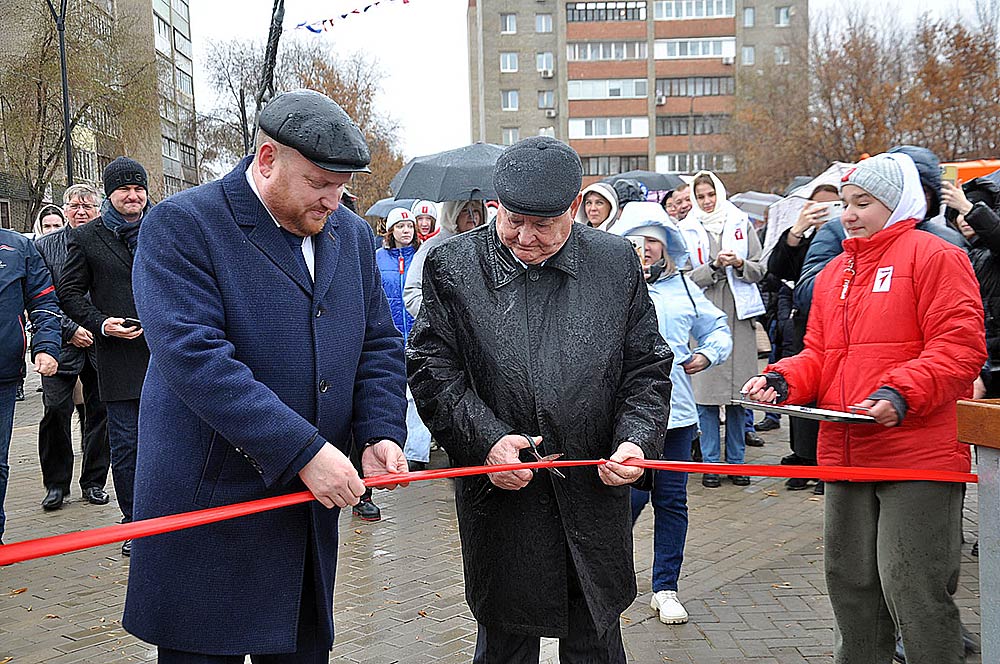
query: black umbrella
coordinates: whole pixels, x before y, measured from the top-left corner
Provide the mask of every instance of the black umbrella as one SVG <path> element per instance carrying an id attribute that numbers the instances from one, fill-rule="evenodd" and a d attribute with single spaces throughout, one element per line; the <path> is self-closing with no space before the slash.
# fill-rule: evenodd
<path id="1" fill-rule="evenodd" d="M 402 207 L 409 210 L 417 199 L 404 199 L 384 198 L 375 203 L 365 212 L 365 216 L 372 216 L 384 218 L 388 215 L 389 211 L 397 207 Z"/>
<path id="2" fill-rule="evenodd" d="M 684 182 L 678 175 L 670 173 L 662 173 L 640 170 L 634 170 L 603 178 L 602 182 L 613 184 L 618 180 L 627 179 L 633 179 L 638 181 L 647 187 L 647 189 L 654 191 L 671 191 L 675 189 Z"/>
<path id="3" fill-rule="evenodd" d="M 411 159 L 393 179 L 389 186 L 398 198 L 418 198 L 436 201 L 490 200 L 498 198 L 492 182 L 496 162 L 505 147 L 497 145 L 484 143 L 476 143 L 461 148 Z"/>

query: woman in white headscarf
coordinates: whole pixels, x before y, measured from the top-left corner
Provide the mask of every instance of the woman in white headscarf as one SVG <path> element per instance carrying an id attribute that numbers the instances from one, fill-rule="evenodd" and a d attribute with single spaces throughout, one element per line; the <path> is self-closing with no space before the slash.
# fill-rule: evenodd
<path id="1" fill-rule="evenodd" d="M 730 464 L 744 464 L 745 446 L 745 412 L 742 407 L 730 405 L 731 400 L 740 398 L 739 391 L 747 375 L 757 373 L 757 347 L 752 318 L 763 313 L 764 309 L 757 283 L 766 275 L 766 264 L 761 261 L 762 248 L 753 226 L 746 214 L 728 201 L 725 186 L 713 172 L 701 171 L 695 176 L 691 187 L 696 223 L 682 226 L 691 261 L 690 279 L 703 289 L 709 301 L 726 313 L 733 340 L 733 352 L 728 361 L 694 376 L 692 381 L 699 414 L 700 442 L 703 459 L 707 464 L 721 461 L 720 407 L 726 408 L 726 432 L 725 459 Z M 706 474 L 701 481 L 705 487 L 715 488 L 721 485 L 720 475 Z M 737 486 L 749 485 L 749 477 L 732 475 L 731 480 Z"/>

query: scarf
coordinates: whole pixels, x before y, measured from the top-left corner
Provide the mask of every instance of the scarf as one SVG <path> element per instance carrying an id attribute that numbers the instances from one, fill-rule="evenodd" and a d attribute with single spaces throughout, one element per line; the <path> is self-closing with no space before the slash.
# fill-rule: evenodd
<path id="1" fill-rule="evenodd" d="M 101 220 L 105 227 L 109 230 L 118 238 L 125 243 L 133 257 L 136 250 L 140 225 L 145 212 L 149 208 L 148 203 L 139 219 L 133 222 L 128 222 L 111 204 L 110 199 L 106 199 L 102 204 L 101 209 Z"/>

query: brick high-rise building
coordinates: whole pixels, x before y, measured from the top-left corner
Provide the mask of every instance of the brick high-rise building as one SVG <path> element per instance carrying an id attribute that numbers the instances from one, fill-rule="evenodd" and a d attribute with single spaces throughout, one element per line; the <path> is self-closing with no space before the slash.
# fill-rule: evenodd
<path id="1" fill-rule="evenodd" d="M 684 173 L 706 168 L 725 173 L 736 169 L 725 132 L 737 97 L 741 70 L 786 65 L 808 33 L 808 0 L 649 0 L 570 2 L 555 0 L 469 0 L 468 21 L 473 140 L 507 144 L 534 134 L 547 134 L 569 142 L 583 158 L 585 182 L 634 169 Z"/>

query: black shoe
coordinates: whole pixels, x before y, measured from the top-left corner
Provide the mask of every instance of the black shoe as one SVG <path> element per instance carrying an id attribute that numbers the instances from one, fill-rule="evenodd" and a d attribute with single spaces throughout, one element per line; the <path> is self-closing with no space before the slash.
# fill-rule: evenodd
<path id="1" fill-rule="evenodd" d="M 906 664 L 906 657 L 901 635 L 897 634 L 896 639 L 896 645 L 893 660 L 902 664 Z"/>
<path id="2" fill-rule="evenodd" d="M 358 517 L 364 521 L 379 521 L 381 517 L 380 509 L 375 505 L 370 498 L 360 500 L 358 504 L 353 507 L 352 511 L 353 515 Z"/>
<path id="3" fill-rule="evenodd" d="M 781 458 L 780 465 L 807 465 L 804 459 L 796 454 L 792 453 Z"/>
<path id="4" fill-rule="evenodd" d="M 709 488 L 719 488 L 721 485 L 721 479 L 719 475 L 715 474 L 704 474 L 702 480 L 702 486 Z"/>
<path id="5" fill-rule="evenodd" d="M 809 480 L 806 478 L 791 478 L 786 481 L 785 486 L 787 490 L 794 491 L 804 490 L 808 488 L 808 484 Z"/>
<path id="6" fill-rule="evenodd" d="M 23 387 L 23 383 L 16 388 L 15 395 L 15 402 L 21 402 L 25 401 L 25 396 Z"/>
<path id="7" fill-rule="evenodd" d="M 702 462 L 703 458 L 700 446 L 700 438 L 695 438 L 692 442 L 691 456 L 693 462 Z"/>
<path id="8" fill-rule="evenodd" d="M 734 486 L 749 486 L 751 482 L 749 476 L 740 476 L 736 475 L 734 476 L 730 476 L 730 480 Z"/>
<path id="9" fill-rule="evenodd" d="M 124 557 L 130 557 L 132 545 L 132 539 L 128 539 L 123 542 L 121 549 L 121 555 Z"/>
<path id="10" fill-rule="evenodd" d="M 816 484 L 813 489 L 813 494 L 818 496 L 825 495 L 825 483 L 821 480 L 817 480 Z"/>
<path id="11" fill-rule="evenodd" d="M 971 549 L 970 554 L 975 557 L 979 557 L 979 541 L 977 540 L 973 545 Z"/>
<path id="12" fill-rule="evenodd" d="M 765 442 L 758 434 L 752 431 L 747 431 L 745 434 L 745 444 L 750 447 L 764 447 Z"/>
<path id="13" fill-rule="evenodd" d="M 408 467 L 410 472 L 422 471 L 427 469 L 427 462 L 408 460 Z"/>
<path id="14" fill-rule="evenodd" d="M 90 503 L 96 505 L 103 505 L 108 504 L 110 498 L 108 493 L 101 488 L 95 486 L 93 487 L 87 487 L 83 489 L 83 497 Z"/>
<path id="15" fill-rule="evenodd" d="M 53 511 L 61 508 L 63 504 L 65 494 L 60 488 L 53 488 L 48 490 L 47 494 L 41 503 L 41 505 L 45 511 Z"/>
<path id="16" fill-rule="evenodd" d="M 776 430 L 780 428 L 780 421 L 769 418 L 765 418 L 753 426 L 757 432 L 763 432 Z"/>

